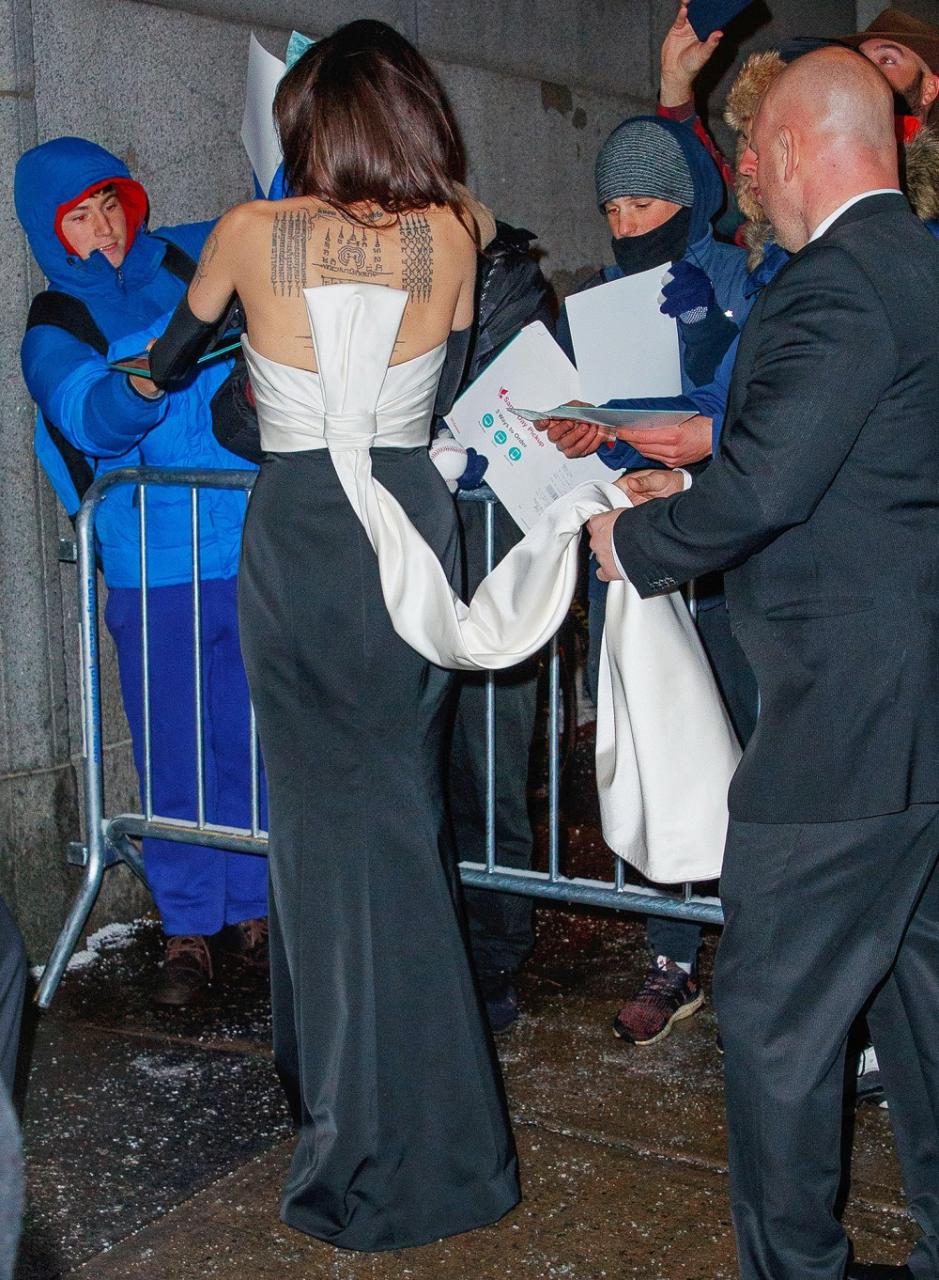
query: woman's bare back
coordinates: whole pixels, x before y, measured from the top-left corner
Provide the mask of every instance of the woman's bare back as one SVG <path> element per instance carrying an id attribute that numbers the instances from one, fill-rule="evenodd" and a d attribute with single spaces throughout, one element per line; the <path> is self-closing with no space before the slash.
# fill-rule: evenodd
<path id="1" fill-rule="evenodd" d="M 397 365 L 428 351 L 446 339 L 451 329 L 465 329 L 472 321 L 476 252 L 471 236 L 450 208 L 436 206 L 392 216 L 377 208 L 357 210 L 359 221 L 319 201 L 304 197 L 271 202 L 259 201 L 235 207 L 222 218 L 207 242 L 189 292 L 190 306 L 199 318 L 213 319 L 233 291 L 238 293 L 245 311 L 249 340 L 256 351 L 273 360 L 303 369 L 316 369 L 303 288 L 358 282 L 403 289 L 410 295 L 391 362 Z"/>

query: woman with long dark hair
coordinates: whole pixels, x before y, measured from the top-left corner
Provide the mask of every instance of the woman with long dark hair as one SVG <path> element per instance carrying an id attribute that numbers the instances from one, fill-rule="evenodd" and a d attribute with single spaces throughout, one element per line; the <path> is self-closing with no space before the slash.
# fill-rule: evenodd
<path id="1" fill-rule="evenodd" d="M 186 300 L 152 354 L 151 372 L 158 387 L 181 375 L 237 292 L 248 322 L 244 342 L 265 453 L 246 519 L 240 580 L 241 639 L 269 782 L 271 959 L 275 1058 L 300 1134 L 281 1208 L 286 1223 L 340 1246 L 369 1250 L 406 1247 L 493 1222 L 518 1201 L 517 1165 L 499 1074 L 483 1022 L 458 916 L 458 887 L 447 832 L 441 779 L 449 674 L 421 657 L 394 632 L 385 607 L 375 553 L 352 499 L 399 503 L 454 580 L 458 538 L 452 499 L 426 453 L 438 384 L 458 380 L 472 316 L 477 245 L 457 188 L 465 163 L 452 114 L 428 65 L 406 40 L 384 24 L 360 20 L 314 46 L 284 77 L 274 102 L 291 199 L 238 206 L 223 217 L 206 246 Z"/>

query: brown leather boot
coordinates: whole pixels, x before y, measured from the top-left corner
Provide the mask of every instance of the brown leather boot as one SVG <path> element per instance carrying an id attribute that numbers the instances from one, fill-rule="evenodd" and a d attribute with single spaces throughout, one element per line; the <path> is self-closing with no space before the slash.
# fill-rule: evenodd
<path id="1" fill-rule="evenodd" d="M 163 963 L 152 994 L 153 1002 L 160 1006 L 183 1007 L 204 997 L 213 975 L 212 958 L 205 936 L 197 935 L 177 935 L 167 937 Z"/>
<path id="2" fill-rule="evenodd" d="M 268 922 L 266 917 L 247 919 L 234 926 L 234 932 L 237 940 L 236 953 L 244 965 L 253 970 L 266 972 L 269 967 L 269 937 Z"/>

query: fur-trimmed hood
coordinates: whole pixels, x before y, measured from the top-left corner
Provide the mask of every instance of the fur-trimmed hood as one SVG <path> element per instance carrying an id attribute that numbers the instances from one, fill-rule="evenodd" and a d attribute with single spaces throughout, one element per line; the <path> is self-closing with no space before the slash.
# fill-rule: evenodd
<path id="1" fill-rule="evenodd" d="M 914 211 L 922 220 L 939 220 L 939 127 L 923 125 L 904 149 L 901 182 Z M 764 94 L 786 65 L 778 53 L 772 50 L 751 55 L 746 61 L 734 81 L 725 103 L 724 120 L 737 134 L 736 161 L 738 165 L 746 144 L 746 137 L 754 115 Z M 750 179 L 737 172 L 735 187 L 738 207 L 747 220 L 743 236 L 748 249 L 748 266 L 752 270 L 761 262 L 765 245 L 773 240 L 773 230 L 752 194 Z"/>
<path id="2" fill-rule="evenodd" d="M 726 100 L 724 112 L 724 120 L 738 135 L 746 133 L 762 98 L 772 83 L 785 68 L 785 63 L 776 51 L 770 50 L 750 55 L 743 64 L 731 87 Z"/>
<path id="3" fill-rule="evenodd" d="M 923 220 L 939 220 L 939 125 L 924 125 L 906 146 L 902 178 L 903 186 L 914 212 Z"/>

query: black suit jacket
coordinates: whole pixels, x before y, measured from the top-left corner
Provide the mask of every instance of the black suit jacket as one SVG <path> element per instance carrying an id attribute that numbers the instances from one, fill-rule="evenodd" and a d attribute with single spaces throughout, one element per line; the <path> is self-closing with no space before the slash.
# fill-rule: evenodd
<path id="1" fill-rule="evenodd" d="M 626 573 L 643 596 L 667 590 L 707 570 L 723 569 L 732 625 L 759 681 L 762 713 L 729 790 L 731 815 L 742 821 L 820 823 L 897 812 L 912 804 L 939 801 L 939 244 L 916 219 L 901 195 L 869 196 L 845 212 L 825 234 L 796 254 L 759 299 L 741 336 L 720 448 L 714 462 L 687 492 L 622 513 L 614 527 L 614 545 Z"/>

